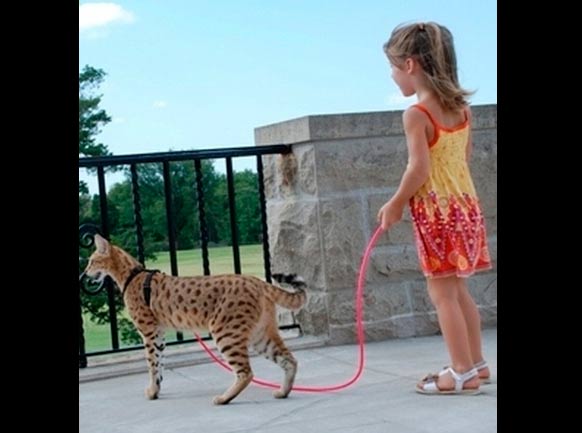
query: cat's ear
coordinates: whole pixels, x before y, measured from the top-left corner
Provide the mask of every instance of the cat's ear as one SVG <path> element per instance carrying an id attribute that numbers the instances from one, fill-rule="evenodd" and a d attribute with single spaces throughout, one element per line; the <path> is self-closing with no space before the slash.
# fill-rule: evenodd
<path id="1" fill-rule="evenodd" d="M 107 240 L 98 234 L 95 234 L 94 239 L 97 252 L 101 254 L 108 254 L 110 250 L 110 245 Z"/>

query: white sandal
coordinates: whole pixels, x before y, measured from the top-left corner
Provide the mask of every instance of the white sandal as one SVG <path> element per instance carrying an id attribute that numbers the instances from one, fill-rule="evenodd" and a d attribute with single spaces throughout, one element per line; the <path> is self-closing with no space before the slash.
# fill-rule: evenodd
<path id="1" fill-rule="evenodd" d="M 478 372 L 484 369 L 489 367 L 486 361 L 482 360 L 474 365 L 474 367 Z M 482 385 L 485 384 L 490 384 L 492 383 L 491 378 L 491 376 L 484 378 L 479 377 Z M 438 374 L 439 376 L 443 375 L 447 373 L 448 366 L 445 366 Z M 427 378 L 434 375 L 430 374 L 426 376 L 428 377 Z"/>
<path id="2" fill-rule="evenodd" d="M 431 375 L 424 378 L 422 383 L 416 386 L 416 391 L 423 394 L 436 395 L 476 395 L 481 392 L 479 388 L 463 388 L 463 385 L 468 381 L 478 376 L 477 368 L 473 368 L 467 372 L 460 374 L 458 373 L 449 366 L 447 369 L 437 375 Z M 446 373 L 450 373 L 455 383 L 455 388 L 451 390 L 440 390 L 437 385 L 438 377 Z"/>
<path id="3" fill-rule="evenodd" d="M 482 360 L 474 365 L 474 368 L 476 368 L 478 372 L 486 368 L 488 368 L 488 363 L 484 360 Z M 487 376 L 489 377 L 483 378 L 480 377 L 481 384 L 488 384 L 492 383 L 491 378 L 491 376 Z"/>

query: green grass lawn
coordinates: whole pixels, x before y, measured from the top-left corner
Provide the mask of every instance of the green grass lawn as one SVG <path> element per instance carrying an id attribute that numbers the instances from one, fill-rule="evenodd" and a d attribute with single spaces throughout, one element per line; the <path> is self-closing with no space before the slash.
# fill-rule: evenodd
<path id="1" fill-rule="evenodd" d="M 111 342 L 109 325 L 100 325 L 93 323 L 85 314 L 83 323 L 85 336 L 86 352 L 111 349 Z M 240 246 L 241 273 L 258 276 L 264 279 L 264 266 L 262 244 Z M 203 271 L 201 249 L 177 251 L 178 275 L 183 276 L 203 275 Z M 234 273 L 234 268 L 232 254 L 232 247 L 209 248 L 209 261 L 211 274 Z M 146 261 L 145 265 L 149 269 L 158 269 L 169 274 L 171 273 L 169 252 L 162 252 L 157 254 L 156 260 Z M 175 340 L 175 331 L 169 331 L 166 335 L 167 342 Z M 191 334 L 184 334 L 185 339 L 193 338 Z"/>
<path id="2" fill-rule="evenodd" d="M 239 247 L 242 273 L 253 275 L 260 277 L 264 277 L 264 265 L 262 251 L 262 245 L 245 245 Z M 200 249 L 190 250 L 177 251 L 178 274 L 181 276 L 203 275 L 202 254 Z M 210 271 L 212 275 L 234 272 L 234 268 L 232 251 L 232 247 L 218 247 L 209 249 L 209 255 Z M 157 255 L 156 260 L 146 261 L 146 267 L 152 269 L 158 269 L 169 274 L 171 273 L 170 260 L 169 252 L 162 252 Z"/>
<path id="3" fill-rule="evenodd" d="M 84 313 L 83 318 L 86 352 L 98 351 L 99 350 L 105 350 L 111 348 L 111 342 L 109 326 L 107 325 L 99 325 L 90 321 L 88 315 Z"/>

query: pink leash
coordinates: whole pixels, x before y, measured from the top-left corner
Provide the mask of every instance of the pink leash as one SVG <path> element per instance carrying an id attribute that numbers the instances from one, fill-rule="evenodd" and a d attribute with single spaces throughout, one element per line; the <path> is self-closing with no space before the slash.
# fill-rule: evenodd
<path id="1" fill-rule="evenodd" d="M 340 384 L 329 386 L 293 386 L 292 391 L 309 392 L 323 392 L 338 391 L 348 387 L 358 381 L 364 369 L 365 357 L 365 341 L 363 321 L 363 293 L 366 273 L 371 252 L 378 238 L 384 232 L 379 226 L 367 245 L 359 270 L 355 300 L 356 304 L 356 320 L 357 336 L 359 351 L 358 363 L 356 371 L 353 377 L 345 382 Z M 217 357 L 214 353 L 195 332 L 196 339 L 206 352 L 215 362 L 228 371 L 233 371 L 224 361 Z M 278 389 L 281 385 L 253 377 L 252 382 L 261 386 Z"/>

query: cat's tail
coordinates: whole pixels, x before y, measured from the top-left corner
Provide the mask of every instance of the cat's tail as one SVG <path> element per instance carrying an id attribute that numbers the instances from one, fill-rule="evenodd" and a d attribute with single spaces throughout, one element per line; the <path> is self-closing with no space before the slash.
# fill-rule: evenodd
<path id="1" fill-rule="evenodd" d="M 270 286 L 275 289 L 271 293 L 273 297 L 273 301 L 277 304 L 285 308 L 292 310 L 296 310 L 302 307 L 306 301 L 305 282 L 302 277 L 292 274 L 273 274 L 272 276 L 274 280 L 281 284 L 288 285 L 294 288 L 295 292 L 288 292 L 276 286 Z"/>

